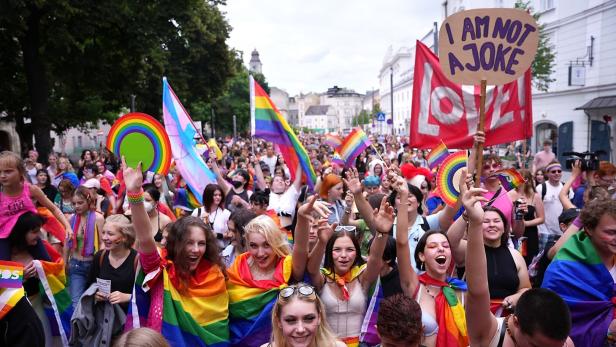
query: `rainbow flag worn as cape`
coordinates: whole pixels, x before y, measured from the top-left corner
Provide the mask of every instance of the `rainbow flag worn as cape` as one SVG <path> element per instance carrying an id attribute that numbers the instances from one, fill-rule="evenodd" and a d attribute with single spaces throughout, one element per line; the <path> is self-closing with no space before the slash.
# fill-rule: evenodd
<path id="1" fill-rule="evenodd" d="M 0 320 L 25 296 L 25 292 L 23 286 L 18 284 L 23 283 L 23 265 L 20 263 L 8 261 L 0 261 L 0 271 L 4 274 L 10 275 L 9 278 L 3 278 L 3 281 L 0 281 Z"/>
<path id="2" fill-rule="evenodd" d="M 344 140 L 338 149 L 341 157 L 347 167 L 352 166 L 356 157 L 364 150 L 370 146 L 371 146 L 371 142 L 368 137 L 365 133 L 361 128 L 354 128 Z"/>
<path id="3" fill-rule="evenodd" d="M 419 276 L 420 283 L 427 285 L 440 286 L 441 290 L 435 299 L 436 318 L 439 329 L 438 328 L 436 347 L 465 347 L 469 345 L 465 313 L 464 308 L 461 303 L 457 298 L 455 290 L 467 291 L 467 286 L 465 282 L 454 278 L 449 278 L 444 282 L 431 278 L 426 272 Z"/>
<path id="4" fill-rule="evenodd" d="M 232 346 L 259 346 L 270 341 L 270 337 L 272 330 L 271 321 L 272 309 L 276 301 L 279 290 L 287 286 L 292 273 L 292 259 L 290 255 L 280 260 L 275 270 L 273 280 L 253 280 L 248 263 L 249 253 L 243 253 L 237 257 L 232 265 L 228 270 L 228 278 L 227 287 L 229 295 L 229 315 L 230 319 L 229 328 Z"/>
<path id="5" fill-rule="evenodd" d="M 228 313 L 228 306 L 229 300 L 225 284 L 225 278 L 220 268 L 205 260 L 201 261 L 187 284 L 182 285 L 176 272 L 173 262 L 166 259 L 166 250 L 162 249 L 161 254 L 161 266 L 155 270 L 147 274 L 140 270 L 137 276 L 125 331 L 142 326 L 153 326 L 152 319 L 156 319 L 156 312 L 150 312 L 154 285 L 160 285 L 157 281 L 162 281 L 163 289 L 162 296 L 162 322 L 161 333 L 172 346 L 199 346 L 216 347 L 229 346 Z"/>
<path id="6" fill-rule="evenodd" d="M 500 182 L 505 190 L 509 191 L 516 188 L 521 184 L 525 182 L 525 180 L 519 172 L 513 168 L 506 168 L 508 169 L 503 169 L 496 172 L 495 175 L 497 175 Z"/>
<path id="7" fill-rule="evenodd" d="M 442 140 L 435 148 L 434 147 L 426 157 L 428 165 L 431 170 L 438 166 L 442 162 L 446 159 L 449 154 L 448 149 Z"/>
<path id="8" fill-rule="evenodd" d="M 83 242 L 81 253 L 81 255 L 85 257 L 94 255 L 99 249 L 100 242 L 99 241 L 99 231 L 96 222 L 96 211 L 89 211 L 87 215 L 84 229 Z M 81 221 L 81 216 L 76 213 L 68 219 L 73 231 L 74 229 L 73 238 L 69 242 L 69 249 L 78 249 L 77 231 L 79 228 Z"/>
<path id="9" fill-rule="evenodd" d="M 251 117 L 251 135 L 262 138 L 277 145 L 291 172 L 292 180 L 295 179 L 297 164 L 301 164 L 302 171 L 306 178 L 308 186 L 312 189 L 316 182 L 316 175 L 309 157 L 304 147 L 297 137 L 293 130 L 286 121 L 262 87 L 250 75 L 250 95 Z"/>
<path id="10" fill-rule="evenodd" d="M 68 346 L 68 340 L 70 336 L 70 323 L 73 312 L 72 300 L 67 285 L 67 277 L 65 271 L 65 264 L 63 258 L 47 241 L 43 241 L 46 250 L 50 257 L 51 261 L 34 260 L 34 265 L 40 281 L 41 294 L 45 295 L 50 303 L 51 308 L 45 308 L 45 312 L 51 327 L 53 336 L 60 336 L 64 346 Z"/>
<path id="11" fill-rule="evenodd" d="M 572 322 L 572 329 L 570 335 L 576 346 L 598 347 L 604 344 L 609 326 L 614 316 L 614 305 L 612 301 L 616 294 L 614 280 L 600 258 L 586 233 L 582 231 L 571 237 L 557 253 L 546 271 L 542 286 L 555 292 L 564 299 L 570 309 Z"/>

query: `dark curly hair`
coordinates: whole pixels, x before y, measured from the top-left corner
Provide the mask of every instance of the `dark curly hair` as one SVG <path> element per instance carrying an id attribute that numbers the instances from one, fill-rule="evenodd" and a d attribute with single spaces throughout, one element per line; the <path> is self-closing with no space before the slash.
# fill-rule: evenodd
<path id="1" fill-rule="evenodd" d="M 213 264 L 218 266 L 226 277 L 225 267 L 219 254 L 219 247 L 216 239 L 209 225 L 205 224 L 200 218 L 192 216 L 186 216 L 170 224 L 167 238 L 167 242 L 165 247 L 167 251 L 167 259 L 173 261 L 176 266 L 175 269 L 184 285 L 189 282 L 190 274 L 188 259 L 185 250 L 185 245 L 189 232 L 190 227 L 199 227 L 204 231 L 206 238 L 206 251 L 202 258 Z"/>
<path id="2" fill-rule="evenodd" d="M 218 190 L 221 195 L 221 202 L 219 207 L 224 207 L 225 196 L 224 192 L 221 187 L 217 184 L 208 184 L 204 189 L 202 196 L 203 205 L 206 211 L 210 211 L 209 210 L 214 201 L 214 195 Z"/>
<path id="3" fill-rule="evenodd" d="M 386 298 L 381 301 L 378 313 L 377 322 L 377 330 L 381 338 L 387 338 L 408 346 L 418 345 L 421 341 L 423 333 L 423 329 L 421 319 L 421 309 L 418 303 L 414 300 L 404 295 L 399 293 Z"/>

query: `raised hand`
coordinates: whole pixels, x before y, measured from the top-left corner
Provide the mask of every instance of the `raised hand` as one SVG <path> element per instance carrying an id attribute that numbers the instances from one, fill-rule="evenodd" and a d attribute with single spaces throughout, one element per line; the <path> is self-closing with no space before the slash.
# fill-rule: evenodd
<path id="1" fill-rule="evenodd" d="M 317 225 L 318 225 L 317 230 L 318 237 L 321 243 L 326 244 L 334 233 L 334 231 L 338 225 L 338 223 L 334 223 L 330 225 L 327 220 L 328 219 L 323 218 L 318 220 Z"/>
<path id="2" fill-rule="evenodd" d="M 346 192 L 345 199 L 344 198 L 347 207 L 350 209 L 353 205 L 354 199 L 353 193 L 350 190 Z"/>
<path id="3" fill-rule="evenodd" d="M 356 168 L 351 168 L 353 169 L 348 170 L 346 174 L 346 178 L 343 178 L 344 183 L 349 191 L 354 194 L 360 194 L 362 191 L 362 187 L 358 172 Z"/>
<path id="4" fill-rule="evenodd" d="M 408 189 L 408 185 L 405 179 L 402 177 L 398 175 L 393 172 L 388 172 L 388 176 L 387 179 L 389 179 L 391 183 L 391 187 L 399 194 L 407 194 L 409 193 Z"/>
<path id="5" fill-rule="evenodd" d="M 121 166 L 123 171 L 123 176 L 124 182 L 126 186 L 127 191 L 131 192 L 135 192 L 140 190 L 142 186 L 143 182 L 142 164 L 140 161 L 136 169 L 131 168 L 126 164 L 126 160 L 124 156 L 122 156 L 122 162 Z"/>
<path id="6" fill-rule="evenodd" d="M 317 218 L 323 218 L 327 219 L 331 212 L 329 209 L 329 203 L 321 201 L 317 201 L 318 196 L 316 194 L 309 198 L 307 203 L 301 206 L 298 210 L 298 215 L 303 217 L 307 219 L 311 219 L 314 212 L 317 216 Z"/>
<path id="7" fill-rule="evenodd" d="M 389 233 L 393 225 L 394 221 L 394 209 L 387 201 L 387 197 L 383 197 L 379 210 L 375 209 L 373 217 L 374 225 L 376 225 L 377 231 L 381 233 Z"/>
<path id="8" fill-rule="evenodd" d="M 468 188 L 466 183 L 467 171 L 468 170 L 464 169 L 463 170 L 459 180 L 460 197 L 463 205 L 466 211 L 469 221 L 480 222 L 483 220 L 483 216 L 484 212 L 482 207 L 480 203 L 482 201 L 487 201 L 487 199 L 481 195 L 487 192 L 487 190 L 480 188 Z"/>

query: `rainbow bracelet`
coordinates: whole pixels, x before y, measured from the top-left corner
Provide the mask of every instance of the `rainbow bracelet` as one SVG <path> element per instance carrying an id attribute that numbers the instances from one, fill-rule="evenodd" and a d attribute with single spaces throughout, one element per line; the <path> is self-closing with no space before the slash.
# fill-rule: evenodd
<path id="1" fill-rule="evenodd" d="M 130 205 L 132 205 L 145 202 L 144 201 L 144 192 L 142 188 L 140 191 L 136 192 L 128 192 L 126 193 L 126 197 Z"/>

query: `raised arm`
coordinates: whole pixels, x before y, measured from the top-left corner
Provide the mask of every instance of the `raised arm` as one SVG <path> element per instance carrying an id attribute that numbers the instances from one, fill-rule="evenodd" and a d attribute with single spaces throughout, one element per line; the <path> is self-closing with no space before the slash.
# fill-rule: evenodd
<path id="1" fill-rule="evenodd" d="M 570 237 L 574 235 L 582 229 L 581 223 L 577 217 L 569 226 L 563 234 L 558 240 L 549 250 L 547 255 L 549 259 L 553 259 L 556 254 L 562 247 Z"/>
<path id="2" fill-rule="evenodd" d="M 408 236 L 408 198 L 409 194 L 408 187 L 404 179 L 398 176 L 391 187 L 397 191 L 400 200 L 397 211 L 396 240 L 396 250 L 400 282 L 403 291 L 406 296 L 413 298 L 418 287 L 419 282 L 417 274 L 415 270 L 412 266 Z"/>
<path id="3" fill-rule="evenodd" d="M 453 258 L 457 266 L 458 265 L 463 266 L 466 260 L 467 242 L 464 237 L 466 231 L 467 223 L 463 217 L 460 217 L 453 223 L 447 231 L 447 235 L 448 237 Z"/>
<path id="4" fill-rule="evenodd" d="M 141 253 L 148 254 L 155 252 L 157 250 L 155 241 L 151 231 L 150 221 L 144 206 L 143 199 L 143 191 L 142 187 L 143 181 L 143 176 L 140 162 L 136 169 L 128 167 L 123 156 L 122 161 L 123 176 L 132 215 L 132 222 L 136 236 L 136 242 L 138 249 Z"/>
<path id="5" fill-rule="evenodd" d="M 293 278 L 297 281 L 301 281 L 307 266 L 308 254 L 308 237 L 310 226 L 311 215 L 314 213 L 320 218 L 327 218 L 330 212 L 326 204 L 322 202 L 316 201 L 318 196 L 314 195 L 308 202 L 298 209 L 298 215 L 295 233 L 294 244 L 292 256 L 293 261 L 292 270 Z"/>
<path id="6" fill-rule="evenodd" d="M 569 198 L 569 192 L 571 188 L 573 183 L 582 173 L 580 160 L 576 160 L 573 164 L 570 178 L 566 181 L 561 190 L 559 194 L 559 199 L 563 207 L 563 211 L 571 208 L 576 208 Z"/>
<path id="7" fill-rule="evenodd" d="M 327 218 L 318 219 L 318 240 L 310 253 L 307 266 L 307 270 L 311 278 L 312 284 L 319 290 L 324 286 L 324 278 L 320 271 L 320 266 L 325 252 L 325 248 L 327 243 L 333 234 L 337 224 L 328 225 Z"/>
<path id="8" fill-rule="evenodd" d="M 356 206 L 360 214 L 366 223 L 370 230 L 377 230 L 376 225 L 374 225 L 373 216 L 373 212 L 372 208 L 364 196 L 362 192 L 361 181 L 360 181 L 358 172 L 356 168 L 351 168 L 353 169 L 347 171 L 346 175 L 347 177 L 343 179 L 344 183 L 347 187 L 347 188 L 353 195 Z"/>
<path id="9" fill-rule="evenodd" d="M 251 163 L 254 169 L 255 175 L 255 185 L 261 190 L 265 190 L 267 186 L 266 185 L 262 170 L 260 164 L 257 159 L 255 155 L 251 155 L 250 160 Z"/>
<path id="10" fill-rule="evenodd" d="M 482 222 L 484 213 L 482 208 L 480 202 L 487 200 L 480 195 L 486 191 L 479 188 L 468 189 L 465 183 L 461 179 L 460 186 L 460 192 L 464 206 L 468 216 L 468 240 L 467 245 L 466 268 L 468 291 L 465 309 L 466 309 L 467 323 L 468 333 L 471 346 L 487 346 L 492 337 L 496 333 L 497 323 L 496 319 L 490 310 L 490 297 L 488 285 L 487 264 L 482 233 Z"/>
<path id="11" fill-rule="evenodd" d="M 228 195 L 228 194 L 231 189 L 231 187 L 228 182 L 226 182 L 221 172 L 217 162 L 218 161 L 214 160 L 212 162 L 212 171 L 214 172 L 218 184 L 221 188 L 222 189 L 225 196 Z"/>
<path id="12" fill-rule="evenodd" d="M 302 170 L 301 164 L 298 160 L 298 162 L 295 173 L 295 178 L 292 184 L 298 192 L 300 190 L 301 186 L 302 179 L 302 175 L 303 171 Z"/>
<path id="13" fill-rule="evenodd" d="M 373 221 L 376 226 L 376 233 L 369 251 L 369 255 L 366 269 L 360 276 L 360 280 L 364 288 L 368 288 L 379 276 L 383 261 L 382 258 L 389 234 L 394 221 L 394 209 L 387 201 L 387 197 L 383 197 L 379 210 L 373 214 Z M 356 256 L 360 256 L 359 251 Z"/>
<path id="14" fill-rule="evenodd" d="M 56 205 L 51 201 L 47 197 L 42 190 L 38 187 L 34 185 L 30 185 L 30 191 L 31 197 L 35 200 L 42 206 L 48 209 L 54 216 L 64 227 L 67 239 L 72 239 L 73 231 L 70 224 L 66 218 L 66 217 Z M 102 231 L 102 227 L 100 230 Z M 63 242 L 66 240 L 62 240 Z"/>

